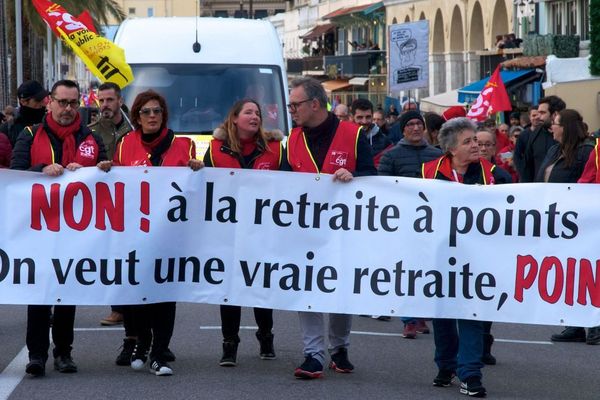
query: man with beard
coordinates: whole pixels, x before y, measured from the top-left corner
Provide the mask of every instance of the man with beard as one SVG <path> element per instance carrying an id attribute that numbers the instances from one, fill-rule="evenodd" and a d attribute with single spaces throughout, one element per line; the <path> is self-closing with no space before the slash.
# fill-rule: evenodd
<path id="1" fill-rule="evenodd" d="M 373 122 L 373 104 L 367 99 L 360 98 L 353 101 L 351 108 L 353 122 L 361 127 L 361 131 L 367 138 L 372 149 L 373 161 L 376 169 L 383 154 L 393 146 L 392 142 L 383 134 L 378 125 Z"/>
<path id="2" fill-rule="evenodd" d="M 0 132 L 5 133 L 10 141 L 12 147 L 14 147 L 19 134 L 25 127 L 40 123 L 46 111 L 47 98 L 49 93 L 38 81 L 27 81 L 20 85 L 17 90 L 17 95 L 20 106 L 16 115 L 12 121 L 10 120 L 0 127 Z"/>
<path id="3" fill-rule="evenodd" d="M 107 82 L 100 85 L 98 89 L 98 100 L 100 111 L 100 118 L 95 122 L 88 126 L 92 131 L 101 137 L 105 145 L 108 159 L 112 160 L 117 143 L 128 133 L 133 129 L 128 121 L 124 116 L 124 112 L 120 109 L 123 105 L 123 99 L 121 93 L 121 88 L 116 84 L 111 82 Z M 129 317 L 126 322 L 123 314 L 130 313 L 130 308 L 126 306 L 117 306 L 111 306 L 111 314 L 100 320 L 100 324 L 104 326 L 114 326 L 123 323 L 125 326 L 125 337 L 121 352 L 116 359 L 116 364 L 122 366 L 129 365 L 135 342 L 136 335 Z"/>
<path id="4" fill-rule="evenodd" d="M 92 132 L 82 123 L 78 112 L 80 93 L 77 83 L 69 80 L 62 80 L 55 83 L 51 92 L 51 99 L 48 105 L 48 114 L 42 118 L 42 122 L 25 128 L 19 135 L 16 142 L 11 163 L 12 169 L 40 172 L 48 176 L 61 176 L 65 170 L 74 171 L 82 167 L 94 166 L 99 162 L 107 159 L 102 139 Z M 29 305 L 27 312 L 27 327 L 26 342 L 29 353 L 29 362 L 26 367 L 26 373 L 36 377 L 45 375 L 45 365 L 48 357 L 51 305 Z M 71 356 L 74 333 L 75 305 L 55 305 L 52 328 L 54 368 L 62 373 L 77 373 L 77 367 Z"/>
<path id="5" fill-rule="evenodd" d="M 100 85 L 98 89 L 98 99 L 100 111 L 100 118 L 95 122 L 88 126 L 94 132 L 100 135 L 106 148 L 108 160 L 112 160 L 116 145 L 121 139 L 126 134 L 133 129 L 122 113 L 121 108 L 123 104 L 123 100 L 120 87 L 116 84 L 111 82 L 107 82 Z M 115 324 L 105 324 L 109 326 Z"/>
<path id="6" fill-rule="evenodd" d="M 532 125 L 530 129 L 523 132 L 518 138 L 514 154 L 514 162 L 520 175 L 520 182 L 533 182 L 544 159 L 547 153 L 548 149 L 557 143 L 549 129 L 556 114 L 566 108 L 565 102 L 559 97 L 552 95 L 540 99 L 537 111 L 537 118 L 535 122 L 532 116 L 531 121 Z"/>

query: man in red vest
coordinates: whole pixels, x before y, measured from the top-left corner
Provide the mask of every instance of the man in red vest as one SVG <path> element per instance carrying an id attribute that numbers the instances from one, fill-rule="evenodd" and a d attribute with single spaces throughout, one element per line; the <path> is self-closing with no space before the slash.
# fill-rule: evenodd
<path id="1" fill-rule="evenodd" d="M 287 150 L 287 157 L 281 169 L 298 172 L 331 174 L 334 181 L 349 182 L 356 176 L 377 175 L 370 146 L 365 135 L 361 135 L 359 126 L 346 121 L 340 121 L 334 114 L 327 111 L 327 97 L 325 91 L 319 81 L 308 77 L 294 80 L 291 84 L 290 101 L 288 109 L 297 127 L 292 130 L 288 139 Z M 303 335 L 305 362 L 295 370 L 295 377 L 309 379 L 322 377 L 325 360 L 325 326 L 323 313 L 299 312 L 300 322 Z M 336 314 L 329 314 L 329 333 L 331 362 L 329 366 L 337 372 L 344 373 L 352 372 L 354 367 L 348 359 L 347 351 L 352 320 L 352 315 Z"/>
<path id="2" fill-rule="evenodd" d="M 12 169 L 41 172 L 49 176 L 58 176 L 63 174 L 65 169 L 74 171 L 82 167 L 94 166 L 99 162 L 107 159 L 104 145 L 101 138 L 92 132 L 82 123 L 78 111 L 80 96 L 79 87 L 75 81 L 62 80 L 55 83 L 51 91 L 51 99 L 48 105 L 48 112 L 43 118 L 41 123 L 27 127 L 18 135 L 11 164 Z M 29 352 L 29 362 L 26 367 L 26 373 L 35 376 L 43 376 L 45 372 L 45 364 L 48 357 L 50 320 L 52 305 L 28 305 L 26 342 Z M 54 344 L 54 368 L 62 373 L 77 373 L 77 366 L 72 359 L 71 354 L 74 333 L 75 305 L 55 305 L 52 329 L 52 337 Z"/>

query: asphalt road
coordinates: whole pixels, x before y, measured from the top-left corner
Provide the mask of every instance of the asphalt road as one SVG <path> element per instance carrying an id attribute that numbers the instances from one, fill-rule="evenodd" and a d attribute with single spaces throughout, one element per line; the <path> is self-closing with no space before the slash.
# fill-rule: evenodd
<path id="1" fill-rule="evenodd" d="M 222 351 L 218 306 L 189 304 L 178 304 L 176 327 L 171 347 L 178 359 L 172 365 L 175 374 L 170 377 L 157 377 L 145 371 L 137 372 L 128 367 L 119 367 L 113 364 L 124 334 L 121 329 L 102 329 L 98 321 L 108 313 L 108 307 L 78 307 L 73 356 L 79 367 L 77 374 L 61 374 L 54 371 L 49 359 L 46 377 L 34 379 L 24 375 L 24 367 L 27 359 L 24 347 L 26 307 L 20 306 L 0 306 L 0 399 L 175 399 L 360 399 L 461 399 L 457 384 L 449 388 L 435 388 L 431 383 L 437 371 L 433 359 L 433 335 L 419 335 L 415 341 L 401 338 L 402 323 L 396 318 L 389 323 L 355 316 L 349 356 L 356 367 L 354 374 L 337 374 L 328 370 L 323 379 L 308 381 L 296 380 L 292 371 L 303 359 L 299 325 L 296 313 L 276 311 L 274 328 L 277 359 L 273 361 L 259 360 L 252 310 L 243 309 L 241 339 L 237 368 L 224 368 L 217 365 Z M 494 324 L 493 333 L 497 339 L 493 351 L 498 360 L 498 365 L 485 367 L 483 382 L 488 391 L 488 399 L 600 399 L 600 380 L 597 366 L 600 353 L 600 347 L 577 343 L 552 344 L 549 340 L 550 334 L 560 331 L 558 327 L 508 324 Z"/>

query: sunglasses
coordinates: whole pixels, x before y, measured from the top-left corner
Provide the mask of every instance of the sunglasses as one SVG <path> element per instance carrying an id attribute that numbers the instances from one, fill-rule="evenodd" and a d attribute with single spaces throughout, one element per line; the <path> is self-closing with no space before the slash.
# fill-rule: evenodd
<path id="1" fill-rule="evenodd" d="M 163 111 L 162 108 L 158 107 L 153 107 L 155 108 L 142 108 L 139 112 L 140 115 L 148 116 L 152 114 L 157 115 L 161 115 Z"/>

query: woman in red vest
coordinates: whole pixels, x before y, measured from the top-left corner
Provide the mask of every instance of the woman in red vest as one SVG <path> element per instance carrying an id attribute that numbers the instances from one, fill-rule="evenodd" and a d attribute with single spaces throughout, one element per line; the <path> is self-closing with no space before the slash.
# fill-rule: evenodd
<path id="1" fill-rule="evenodd" d="M 212 140 L 204 159 L 205 166 L 211 167 L 278 170 L 281 164 L 283 151 L 281 141 L 284 134 L 279 130 L 267 132 L 262 129 L 262 116 L 260 106 L 256 101 L 249 99 L 244 99 L 235 103 L 230 110 L 226 119 L 222 125 L 214 131 Z M 223 345 L 223 354 L 220 362 L 221 366 L 236 366 L 238 342 L 240 342 L 239 333 L 241 314 L 241 306 L 220 305 L 220 311 L 222 323 Z M 254 314 L 258 329 L 256 336 L 260 344 L 260 359 L 270 360 L 275 358 L 272 329 L 273 324 L 272 310 L 254 307 Z"/>
<path id="2" fill-rule="evenodd" d="M 195 143 L 190 138 L 175 137 L 173 131 L 167 128 L 168 116 L 167 104 L 163 96 L 152 90 L 148 90 L 137 95 L 131 108 L 131 118 L 134 130 L 125 135 L 117 145 L 112 162 L 108 161 L 99 163 L 98 167 L 106 171 L 113 165 L 120 166 L 190 166 L 194 171 L 203 167 L 203 162 L 196 159 Z M 131 368 L 141 370 L 146 362 L 150 350 L 150 371 L 158 376 L 166 376 L 174 373 L 167 361 L 174 361 L 174 357 L 168 348 L 173 331 L 175 320 L 176 302 L 129 306 L 124 314 L 124 324 L 133 323 L 133 329 L 137 334 L 137 340 L 131 358 Z"/>
<path id="3" fill-rule="evenodd" d="M 433 386 L 444 387 L 450 387 L 456 375 L 461 380 L 460 393 L 473 397 L 482 397 L 486 396 L 486 390 L 482 383 L 482 375 L 481 370 L 483 366 L 482 357 L 484 346 L 484 323 L 480 321 L 461 319 L 447 319 L 433 318 L 435 353 L 435 361 L 438 367 L 438 373 L 433 382 Z M 423 164 L 422 171 L 423 178 L 450 181 L 465 184 L 474 184 L 485 185 L 494 184 L 499 178 L 495 165 L 479 156 L 479 147 L 477 141 L 475 124 L 467 118 L 461 117 L 449 120 L 441 127 L 438 137 L 441 148 L 445 153 L 442 157 Z"/>

